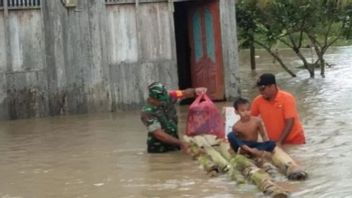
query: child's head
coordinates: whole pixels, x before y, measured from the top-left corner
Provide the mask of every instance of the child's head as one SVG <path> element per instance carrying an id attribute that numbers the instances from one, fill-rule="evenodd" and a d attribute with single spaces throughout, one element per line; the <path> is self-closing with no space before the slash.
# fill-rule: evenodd
<path id="1" fill-rule="evenodd" d="M 242 117 L 246 116 L 246 117 L 250 115 L 250 107 L 249 100 L 248 100 L 244 98 L 240 97 L 238 98 L 234 101 L 234 102 L 233 106 L 235 110 L 235 113 L 241 116 Z"/>
<path id="2" fill-rule="evenodd" d="M 233 107 L 236 109 L 234 110 L 239 110 L 239 107 L 242 105 L 248 105 L 249 107 L 249 101 L 247 99 L 241 97 L 237 98 L 234 102 Z"/>

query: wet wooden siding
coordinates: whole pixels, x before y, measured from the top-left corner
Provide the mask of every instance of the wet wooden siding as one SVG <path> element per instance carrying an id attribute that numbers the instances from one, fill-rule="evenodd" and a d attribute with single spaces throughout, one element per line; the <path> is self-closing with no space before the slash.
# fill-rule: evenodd
<path id="1" fill-rule="evenodd" d="M 147 97 L 146 86 L 153 81 L 160 81 L 165 82 L 169 88 L 176 88 L 178 83 L 175 39 L 172 7 L 167 0 L 143 0 L 138 5 L 129 0 L 123 3 L 107 5 L 104 0 L 91 0 L 79 1 L 76 8 L 65 8 L 61 1 L 41 1 L 41 8 L 15 9 L 9 9 L 8 15 L 0 7 L 0 119 L 14 119 L 34 117 L 43 117 L 51 115 L 62 115 L 82 113 L 115 111 L 139 107 Z M 224 59 L 224 64 L 236 64 L 233 60 L 234 45 L 227 43 L 234 40 L 222 39 L 228 54 Z M 222 28 L 229 26 L 233 16 L 225 13 Z M 231 11 L 226 0 L 221 0 L 223 8 Z M 222 36 L 236 36 L 232 28 L 227 28 L 232 29 Z M 226 69 L 232 79 L 231 70 L 238 65 L 233 65 Z M 226 87 L 228 95 L 233 95 L 233 89 Z M 227 85 L 232 86 L 235 81 Z"/>
<path id="2" fill-rule="evenodd" d="M 109 111 L 111 108 L 111 98 L 108 75 L 109 69 L 107 61 L 106 46 L 106 39 L 105 6 L 103 2 L 90 0 L 88 1 L 80 1 L 76 8 L 65 9 L 59 1 L 44 1 L 42 7 L 43 19 L 43 24 L 45 36 L 45 45 L 48 81 L 49 115 L 71 114 L 92 112 Z"/>
<path id="3" fill-rule="evenodd" d="M 137 7 L 133 4 L 126 4 L 118 6 L 107 6 L 109 40 L 111 41 L 109 48 L 110 62 L 109 60 L 112 97 L 115 104 L 114 108 L 121 109 L 138 106 L 147 97 L 146 86 L 155 80 L 159 80 L 166 83 L 169 87 L 173 88 L 177 87 L 177 71 L 174 38 L 173 19 L 167 3 L 155 3 L 151 4 L 141 4 Z M 125 50 L 118 50 L 122 48 Z"/>
<path id="4" fill-rule="evenodd" d="M 44 34 L 42 30 L 41 16 L 41 12 L 37 10 L 28 10 L 25 12 L 19 12 L 17 11 L 9 12 L 7 16 L 1 17 L 3 22 L 0 28 L 0 32 L 4 35 L 3 40 L 0 45 L 1 51 L 6 53 L 1 53 L 1 61 L 6 63 L 1 65 L 1 84 L 0 99 L 2 108 L 0 113 L 1 117 L 9 118 L 38 117 L 44 115 L 48 111 L 47 90 L 47 78 L 45 70 L 46 65 L 45 62 L 44 39 L 43 41 Z"/>
<path id="5" fill-rule="evenodd" d="M 7 90 L 6 84 L 6 80 L 7 60 L 6 44 L 5 35 L 6 35 L 5 28 L 5 22 L 4 17 L 0 16 L 0 117 L 5 118 L 7 117 L 8 113 L 7 109 L 7 105 L 5 101 L 7 96 L 6 90 Z M 3 14 L 3 12 L 0 12 L 0 14 Z"/>
<path id="6" fill-rule="evenodd" d="M 131 4 L 106 5 L 104 0 L 80 1 L 76 8 L 67 9 L 58 1 L 43 1 L 40 9 L 10 10 L 7 17 L 0 9 L 0 119 L 12 119 L 95 112 L 103 112 L 140 107 L 146 96 L 145 89 L 150 82 L 158 80 L 165 82 L 172 88 L 177 87 L 177 73 L 172 12 L 170 12 L 167 2 L 151 3 L 135 5 Z"/>

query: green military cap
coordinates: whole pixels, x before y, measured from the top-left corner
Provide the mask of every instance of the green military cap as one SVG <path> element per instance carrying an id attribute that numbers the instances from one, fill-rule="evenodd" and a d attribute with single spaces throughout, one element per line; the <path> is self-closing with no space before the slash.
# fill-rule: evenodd
<path id="1" fill-rule="evenodd" d="M 164 85 L 162 83 L 158 82 L 154 82 L 148 86 L 149 96 L 150 97 L 156 99 L 160 101 L 168 101 L 169 97 L 168 92 Z"/>

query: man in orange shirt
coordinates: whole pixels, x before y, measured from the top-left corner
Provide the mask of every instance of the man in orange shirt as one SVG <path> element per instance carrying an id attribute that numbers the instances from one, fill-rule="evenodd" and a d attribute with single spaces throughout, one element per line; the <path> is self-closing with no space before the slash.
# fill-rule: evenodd
<path id="1" fill-rule="evenodd" d="M 270 140 L 276 141 L 278 145 L 283 144 L 305 144 L 305 139 L 304 132 L 297 112 L 295 98 L 289 93 L 285 91 L 279 89 L 276 84 L 276 80 L 274 75 L 270 73 L 265 73 L 260 76 L 256 84 L 259 90 L 260 95 L 255 98 L 252 104 L 251 109 L 251 114 L 254 116 L 260 116 L 262 119 L 267 130 L 268 135 Z"/>

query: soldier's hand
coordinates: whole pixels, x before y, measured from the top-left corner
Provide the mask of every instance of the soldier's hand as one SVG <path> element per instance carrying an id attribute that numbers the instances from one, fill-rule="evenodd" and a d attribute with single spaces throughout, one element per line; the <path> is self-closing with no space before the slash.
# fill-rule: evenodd
<path id="1" fill-rule="evenodd" d="M 207 92 L 207 88 L 205 87 L 197 87 L 199 88 L 195 88 L 195 92 L 197 96 L 198 95 L 205 94 Z"/>
<path id="2" fill-rule="evenodd" d="M 181 151 L 187 154 L 189 154 L 190 150 L 190 145 L 186 142 L 181 142 L 180 147 L 181 147 Z"/>

